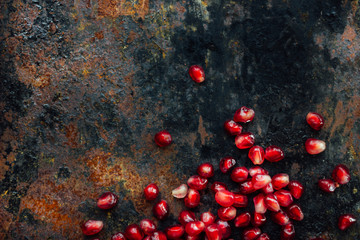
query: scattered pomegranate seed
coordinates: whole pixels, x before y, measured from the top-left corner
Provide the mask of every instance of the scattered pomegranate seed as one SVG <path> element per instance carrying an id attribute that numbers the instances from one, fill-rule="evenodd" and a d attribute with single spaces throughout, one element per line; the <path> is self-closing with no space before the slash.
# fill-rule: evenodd
<path id="1" fill-rule="evenodd" d="M 269 234 L 263 233 L 255 240 L 270 240 L 270 237 L 267 235 Z"/>
<path id="2" fill-rule="evenodd" d="M 254 145 L 255 141 L 255 137 L 252 133 L 248 132 L 247 132 L 239 134 L 235 138 L 235 144 L 237 148 L 241 149 L 245 149 L 250 148 Z"/>
<path id="3" fill-rule="evenodd" d="M 252 109 L 244 106 L 240 108 L 235 112 L 233 120 L 234 119 L 235 122 L 238 122 L 247 123 L 253 120 L 253 119 L 255 115 L 255 111 Z"/>
<path id="4" fill-rule="evenodd" d="M 266 219 L 265 215 L 260 213 L 254 212 L 252 217 L 251 222 L 254 227 L 259 227 L 265 224 L 266 220 Z"/>
<path id="5" fill-rule="evenodd" d="M 125 233 L 126 239 L 131 240 L 139 240 L 143 239 L 144 235 L 141 229 L 138 225 L 134 224 L 130 224 L 132 225 L 127 226 L 125 230 Z"/>
<path id="6" fill-rule="evenodd" d="M 225 157 L 220 160 L 220 162 L 219 167 L 222 173 L 226 173 L 236 164 L 236 160 L 232 157 L 228 156 L 229 157 Z"/>
<path id="7" fill-rule="evenodd" d="M 156 230 L 156 226 L 154 222 L 152 220 L 148 219 L 143 219 L 142 221 L 141 219 L 139 226 L 140 224 L 140 228 L 145 235 L 152 235 Z"/>
<path id="8" fill-rule="evenodd" d="M 236 208 L 235 208 L 231 206 L 229 207 L 220 207 L 218 210 L 218 216 L 221 220 L 228 221 L 233 220 L 236 216 Z"/>
<path id="9" fill-rule="evenodd" d="M 227 187 L 225 183 L 215 181 L 211 186 L 211 190 L 215 193 L 222 190 L 227 190 Z"/>
<path id="10" fill-rule="evenodd" d="M 312 155 L 314 155 L 318 154 L 322 152 L 326 149 L 326 143 L 324 141 L 312 138 L 310 138 L 306 140 L 305 144 L 305 148 L 308 153 Z"/>
<path id="11" fill-rule="evenodd" d="M 254 147 L 250 148 L 248 156 L 253 163 L 254 165 L 258 165 L 263 164 L 265 157 L 265 153 L 263 148 L 259 146 L 252 146 Z"/>
<path id="12" fill-rule="evenodd" d="M 242 126 L 234 121 L 232 120 L 226 120 L 224 124 L 224 128 L 229 135 L 234 135 L 232 136 L 236 135 L 235 136 L 241 133 L 242 129 Z"/>
<path id="13" fill-rule="evenodd" d="M 265 196 L 265 203 L 267 207 L 270 211 L 277 212 L 280 210 L 280 206 L 278 201 L 277 200 L 277 199 L 274 194 L 270 193 Z"/>
<path id="14" fill-rule="evenodd" d="M 222 235 L 222 239 L 226 239 L 230 237 L 231 233 L 231 228 L 228 222 L 226 221 L 224 221 L 220 219 L 216 221 L 216 225 L 217 224 L 220 231 Z"/>
<path id="15" fill-rule="evenodd" d="M 155 231 L 150 237 L 151 240 L 167 240 L 166 234 L 160 231 Z"/>
<path id="16" fill-rule="evenodd" d="M 222 235 L 220 230 L 217 224 L 212 224 L 208 226 L 205 229 L 206 236 L 208 240 L 220 240 L 222 239 Z"/>
<path id="17" fill-rule="evenodd" d="M 309 112 L 306 117 L 306 120 L 310 127 L 316 130 L 320 130 L 323 127 L 324 123 L 324 118 L 319 114 L 315 112 Z"/>
<path id="18" fill-rule="evenodd" d="M 153 183 L 149 184 L 149 185 L 145 187 L 144 192 L 145 198 L 149 201 L 155 200 L 159 194 L 159 190 L 156 184 L 154 183 Z"/>
<path id="19" fill-rule="evenodd" d="M 243 235 L 243 239 L 246 240 L 253 240 L 257 239 L 260 235 L 261 234 L 261 230 L 259 228 L 255 227 L 253 228 L 248 228 L 244 230 Z"/>
<path id="20" fill-rule="evenodd" d="M 268 171 L 258 166 L 255 166 L 249 169 L 249 175 L 252 177 L 256 175 L 257 174 L 268 174 Z"/>
<path id="21" fill-rule="evenodd" d="M 293 240 L 295 237 L 295 230 L 294 226 L 291 222 L 286 225 L 282 227 L 281 236 L 281 240 Z"/>
<path id="22" fill-rule="evenodd" d="M 178 220 L 183 226 L 185 225 L 189 222 L 197 221 L 196 220 L 195 213 L 192 212 L 187 210 L 183 210 L 179 215 Z"/>
<path id="23" fill-rule="evenodd" d="M 181 238 L 184 234 L 185 232 L 185 228 L 181 225 L 173 225 L 175 226 L 168 227 L 166 230 L 166 235 L 168 239 L 177 239 Z"/>
<path id="24" fill-rule="evenodd" d="M 187 195 L 188 191 L 188 186 L 185 184 L 181 184 L 180 186 L 172 190 L 172 196 L 174 196 L 176 198 L 183 198 Z"/>
<path id="25" fill-rule="evenodd" d="M 281 189 L 285 187 L 289 184 L 289 175 L 284 173 L 279 173 L 281 174 L 277 174 L 272 177 L 272 184 L 274 189 L 277 190 Z"/>
<path id="26" fill-rule="evenodd" d="M 351 177 L 350 176 L 349 170 L 345 165 L 341 164 L 338 164 L 334 169 L 332 173 L 332 177 L 334 181 L 340 184 L 345 184 L 349 182 Z"/>
<path id="27" fill-rule="evenodd" d="M 351 226 L 356 223 L 357 219 L 356 218 L 353 214 L 344 214 L 340 216 L 338 220 L 338 226 L 340 230 L 345 230 Z"/>
<path id="28" fill-rule="evenodd" d="M 142 239 L 145 240 L 151 240 L 151 236 L 146 236 Z M 125 240 L 126 240 L 126 239 L 125 238 Z"/>
<path id="29" fill-rule="evenodd" d="M 278 212 L 272 212 L 272 220 L 277 224 L 282 226 L 287 225 L 290 221 L 290 220 L 288 216 L 284 211 L 280 209 Z"/>
<path id="30" fill-rule="evenodd" d="M 203 178 L 197 175 L 193 175 L 195 176 L 191 176 L 188 180 L 187 183 L 190 188 L 197 190 L 202 190 L 206 188 L 208 181 L 206 178 Z"/>
<path id="31" fill-rule="evenodd" d="M 236 207 L 246 207 L 248 204 L 248 197 L 245 195 L 243 195 L 239 193 L 234 193 L 234 202 L 233 206 Z"/>
<path id="32" fill-rule="evenodd" d="M 294 181 L 290 181 L 288 187 L 291 193 L 294 198 L 299 199 L 302 195 L 304 191 L 304 188 L 302 184 L 298 181 L 292 180 Z"/>
<path id="33" fill-rule="evenodd" d="M 238 167 L 234 168 L 231 174 L 231 179 L 235 182 L 239 182 L 237 183 L 244 182 L 248 177 L 248 175 L 249 173 L 246 167 Z"/>
<path id="34" fill-rule="evenodd" d="M 299 205 L 295 204 L 294 204 L 290 206 L 289 206 L 286 211 L 289 217 L 290 218 L 297 221 L 302 221 L 304 217 L 303 213 Z"/>
<path id="35" fill-rule="evenodd" d="M 224 207 L 229 207 L 233 205 L 234 201 L 234 195 L 233 193 L 226 190 L 221 190 L 223 191 L 218 191 L 215 195 L 215 199 L 218 204 Z"/>
<path id="36" fill-rule="evenodd" d="M 111 240 L 126 240 L 124 233 L 120 232 L 117 233 L 111 236 Z"/>
<path id="37" fill-rule="evenodd" d="M 252 179 L 253 187 L 256 191 L 257 190 L 262 188 L 269 184 L 271 181 L 271 177 L 269 175 L 265 174 L 258 174 L 254 176 L 253 177 Z"/>
<path id="38" fill-rule="evenodd" d="M 239 192 L 242 194 L 246 194 L 246 195 L 251 193 L 257 190 L 253 187 L 253 184 L 252 179 L 249 179 L 247 180 L 242 183 L 240 183 L 239 187 Z"/>
<path id="39" fill-rule="evenodd" d="M 200 219 L 205 225 L 206 226 L 208 226 L 214 223 L 216 218 L 215 215 L 210 212 L 205 212 L 201 214 Z"/>
<path id="40" fill-rule="evenodd" d="M 189 188 L 187 196 L 184 199 L 185 206 L 189 208 L 193 208 L 197 207 L 200 203 L 200 194 L 197 190 Z"/>
<path id="41" fill-rule="evenodd" d="M 202 163 L 197 169 L 197 173 L 198 173 L 200 177 L 205 178 L 209 178 L 213 176 L 214 176 L 214 168 L 212 164 L 208 162 L 206 163 Z"/>
<path id="42" fill-rule="evenodd" d="M 194 82 L 199 83 L 203 82 L 205 79 L 205 73 L 202 67 L 197 65 L 191 65 L 188 72 L 191 78 Z"/>
<path id="43" fill-rule="evenodd" d="M 169 213 L 169 206 L 165 200 L 161 200 L 161 201 L 154 205 L 153 209 L 153 213 L 156 218 L 160 220 L 162 220 L 168 217 Z"/>
<path id="44" fill-rule="evenodd" d="M 113 208 L 118 202 L 118 196 L 111 192 L 105 192 L 98 198 L 97 202 L 97 206 L 101 209 L 105 210 Z"/>
<path id="45" fill-rule="evenodd" d="M 234 221 L 235 227 L 247 227 L 249 225 L 251 220 L 251 216 L 250 212 L 246 211 L 247 212 L 244 212 L 240 214 L 236 217 Z"/>
<path id="46" fill-rule="evenodd" d="M 185 234 L 185 239 L 188 240 L 200 240 L 201 239 L 201 235 L 197 235 L 191 236 L 187 234 Z"/>
<path id="47" fill-rule="evenodd" d="M 186 233 L 191 236 L 198 235 L 205 229 L 205 224 L 203 222 L 199 221 L 194 221 L 186 224 L 185 229 Z"/>
<path id="48" fill-rule="evenodd" d="M 293 199 L 291 193 L 289 191 L 281 189 L 281 190 L 276 191 L 274 194 L 280 206 L 285 207 L 287 207 L 293 203 Z"/>
<path id="49" fill-rule="evenodd" d="M 270 183 L 261 189 L 263 192 L 263 193 L 267 194 L 275 192 L 274 191 L 272 183 Z"/>
<path id="50" fill-rule="evenodd" d="M 103 226 L 103 222 L 99 220 L 88 220 L 83 224 L 82 224 L 81 228 L 84 235 L 94 235 L 98 233 L 102 230 Z"/>
<path id="51" fill-rule="evenodd" d="M 330 193 L 334 192 L 336 188 L 335 183 L 335 182 L 330 179 L 321 179 L 318 181 L 318 185 L 320 189 L 326 192 Z"/>
<path id="52" fill-rule="evenodd" d="M 254 206 L 255 208 L 255 212 L 263 214 L 264 213 L 268 210 L 267 209 L 265 202 L 265 197 L 263 193 L 261 193 L 259 194 L 253 198 Z"/>
<path id="53" fill-rule="evenodd" d="M 283 150 L 279 147 L 274 145 L 271 145 L 265 149 L 265 159 L 271 162 L 277 162 L 283 159 L 284 159 L 284 154 Z"/>
<path id="54" fill-rule="evenodd" d="M 155 135 L 154 139 L 156 144 L 160 147 L 165 147 L 172 143 L 172 138 L 169 132 L 165 130 L 164 130 L 155 134 Z"/>

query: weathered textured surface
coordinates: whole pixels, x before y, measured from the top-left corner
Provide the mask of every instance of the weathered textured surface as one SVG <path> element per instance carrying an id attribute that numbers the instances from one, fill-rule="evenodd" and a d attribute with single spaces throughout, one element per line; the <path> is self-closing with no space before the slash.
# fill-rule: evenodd
<path id="1" fill-rule="evenodd" d="M 177 214 L 183 207 L 182 202 L 171 199 L 170 190 L 187 179 L 201 162 L 209 161 L 216 165 L 221 157 L 234 154 L 240 165 L 251 166 L 245 151 L 237 150 L 232 139 L 223 132 L 222 125 L 241 105 L 252 106 L 256 112 L 256 120 L 244 128 L 256 134 L 256 142 L 264 147 L 275 143 L 286 150 L 286 159 L 276 164 L 263 164 L 272 174 L 289 171 L 291 178 L 301 180 L 306 186 L 306 193 L 300 201 L 306 217 L 304 221 L 295 224 L 298 239 L 307 239 L 312 236 L 321 236 L 325 239 L 360 240 L 360 224 L 345 232 L 341 232 L 336 228 L 337 216 L 350 211 L 360 218 L 360 79 L 359 75 L 360 19 L 357 1 L 276 0 L 230 1 L 209 0 L 183 1 L 137 0 L 75 0 L 1 0 L 1 23 L 0 46 L 1 65 L 0 90 L 0 239 L 82 239 L 79 223 L 89 218 L 103 219 L 106 227 L 99 235 L 99 239 L 106 239 L 129 224 L 151 215 L 152 204 L 143 200 L 142 189 L 151 181 L 159 184 L 162 197 L 171 203 L 172 216 L 160 225 L 161 230 L 175 222 Z M 321 193 L 315 184 L 319 178 L 330 176 L 330 172 L 337 163 L 343 163 L 351 168 L 352 181 L 331 195 Z M 95 199 L 105 190 L 115 191 L 121 198 L 119 206 L 107 213 L 95 208 Z M 313 157 L 304 153 L 303 144 L 307 137 L 316 137 L 326 140 L 328 148 L 325 153 Z M 324 130 L 315 133 L 306 124 L 304 119 L 308 111 L 318 111 L 326 118 Z M 207 79 L 202 85 L 193 84 L 186 73 L 190 64 L 199 64 L 205 67 Z M 173 135 L 174 144 L 161 150 L 153 143 L 153 134 L 165 128 Z M 275 239 L 279 239 L 279 228 L 269 222 L 263 229 Z M 218 208 L 208 196 L 196 212 Z M 235 230 L 233 236 L 239 239 L 242 230 Z M 228 176 L 219 176 L 215 178 L 228 182 Z"/>

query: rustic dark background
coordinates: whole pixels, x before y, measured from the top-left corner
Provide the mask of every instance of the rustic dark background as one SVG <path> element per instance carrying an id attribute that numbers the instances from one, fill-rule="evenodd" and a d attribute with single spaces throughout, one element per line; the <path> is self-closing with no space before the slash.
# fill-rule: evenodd
<path id="1" fill-rule="evenodd" d="M 273 174 L 286 172 L 306 185 L 306 193 L 298 202 L 303 208 L 305 220 L 295 223 L 297 240 L 320 236 L 327 240 L 360 240 L 360 223 L 343 233 L 336 227 L 339 214 L 352 212 L 360 219 L 360 64 L 360 10 L 358 1 L 282 0 L 221 1 L 217 0 L 136 0 L 0 0 L 0 19 L 1 23 L 0 46 L 1 69 L 0 77 L 0 239 L 82 239 L 79 223 L 89 218 L 102 219 L 106 226 L 99 235 L 99 239 L 109 239 L 112 234 L 145 217 L 151 217 L 152 203 L 145 202 L 141 190 L 150 182 L 158 182 L 162 198 L 169 201 L 172 214 L 168 220 L 159 224 L 161 230 L 174 222 L 184 203 L 171 198 L 171 190 L 192 175 L 199 163 L 210 161 L 217 167 L 221 157 L 232 154 L 238 161 L 238 165 L 252 166 L 245 151 L 239 151 L 234 144 L 234 138 L 227 136 L 223 129 L 223 122 L 232 117 L 236 109 L 244 105 L 256 109 L 255 120 L 244 128 L 256 134 L 256 143 L 265 147 L 273 143 L 285 149 L 286 158 L 278 163 L 262 165 Z M 317 179 L 329 177 L 334 166 L 340 163 L 346 164 L 351 170 L 352 180 L 332 194 L 324 194 L 316 187 Z M 107 189 L 113 191 L 120 196 L 120 204 L 114 209 L 105 213 L 95 207 L 96 198 Z M 318 156 L 310 156 L 304 152 L 303 143 L 309 136 L 326 140 L 327 150 Z M 317 111 L 327 119 L 323 130 L 315 132 L 304 122 L 308 111 Z M 174 143 L 162 150 L 153 143 L 153 134 L 165 128 L 173 135 Z M 188 77 L 187 70 L 191 64 L 203 65 L 207 81 L 197 85 Z M 218 209 L 207 189 L 197 212 Z M 272 239 L 279 239 L 280 228 L 269 222 L 262 229 L 271 235 Z M 221 176 L 218 169 L 216 179 L 228 182 L 228 176 Z M 233 238 L 240 239 L 241 229 L 234 231 Z"/>

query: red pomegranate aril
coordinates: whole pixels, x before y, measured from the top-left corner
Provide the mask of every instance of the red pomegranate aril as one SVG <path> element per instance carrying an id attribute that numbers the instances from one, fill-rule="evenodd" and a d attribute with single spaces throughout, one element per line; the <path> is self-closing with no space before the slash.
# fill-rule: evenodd
<path id="1" fill-rule="evenodd" d="M 81 227 L 83 234 L 88 236 L 90 235 L 94 235 L 98 233 L 102 230 L 103 226 L 103 222 L 99 220 L 88 220 L 84 223 L 83 223 Z"/>
<path id="2" fill-rule="evenodd" d="M 206 226 L 208 226 L 214 223 L 216 218 L 215 215 L 210 212 L 205 212 L 201 214 L 200 219 L 205 225 Z"/>
<path id="3" fill-rule="evenodd" d="M 263 214 L 266 212 L 267 208 L 265 202 L 265 197 L 263 193 L 261 193 L 259 194 L 253 198 L 254 206 L 255 208 L 255 212 Z"/>
<path id="4" fill-rule="evenodd" d="M 289 206 L 286 211 L 289 217 L 290 218 L 297 221 L 302 221 L 304 217 L 303 213 L 299 205 L 295 204 L 294 204 L 290 206 Z"/>
<path id="5" fill-rule="evenodd" d="M 189 208 L 193 208 L 197 207 L 200 203 L 200 194 L 197 190 L 190 188 L 187 195 L 184 199 L 185 206 Z"/>
<path id="6" fill-rule="evenodd" d="M 263 233 L 255 240 L 270 240 L 270 238 L 267 233 Z"/>
<path id="7" fill-rule="evenodd" d="M 185 234 L 185 240 L 200 240 L 201 238 L 201 234 L 199 235 L 189 236 L 191 235 Z"/>
<path id="8" fill-rule="evenodd" d="M 172 196 L 174 196 L 176 198 L 182 198 L 186 197 L 186 196 L 188 192 L 188 186 L 185 184 L 181 184 L 180 186 L 172 190 Z"/>
<path id="9" fill-rule="evenodd" d="M 306 140 L 305 144 L 305 148 L 308 153 L 312 155 L 314 155 L 318 154 L 322 152 L 326 149 L 326 143 L 323 141 L 318 139 L 310 138 Z"/>
<path id="10" fill-rule="evenodd" d="M 294 181 L 290 181 L 288 185 L 289 191 L 290 189 L 291 194 L 294 198 L 299 199 L 302 195 L 304 191 L 304 188 L 302 184 L 298 181 L 292 180 Z"/>
<path id="11" fill-rule="evenodd" d="M 145 235 L 152 235 L 156 230 L 156 226 L 154 222 L 152 220 L 148 219 L 145 219 L 141 220 L 139 225 L 140 227 L 140 228 Z"/>
<path id="12" fill-rule="evenodd" d="M 249 169 L 249 175 L 252 177 L 256 175 L 257 174 L 268 174 L 268 171 L 258 166 L 255 166 Z"/>
<path id="13" fill-rule="evenodd" d="M 349 182 L 351 178 L 350 175 L 349 169 L 344 165 L 342 164 L 338 164 L 334 169 L 332 173 L 332 177 L 334 181 L 340 184 L 345 184 Z"/>
<path id="14" fill-rule="evenodd" d="M 246 167 L 238 167 L 234 168 L 231 174 L 231 179 L 235 182 L 239 182 L 237 183 L 244 182 L 248 177 L 248 175 L 249 173 Z"/>
<path id="15" fill-rule="evenodd" d="M 207 163 L 203 163 L 197 168 L 197 172 L 200 177 L 205 178 L 209 178 L 213 176 L 214 176 L 214 168 L 212 164 L 208 162 Z"/>
<path id="16" fill-rule="evenodd" d="M 226 120 L 224 124 L 224 128 L 229 135 L 235 136 L 241 133 L 242 129 L 242 126 L 234 121 L 232 120 Z"/>
<path id="17" fill-rule="evenodd" d="M 261 165 L 264 161 L 265 154 L 263 148 L 259 146 L 253 146 L 249 151 L 248 156 L 255 166 L 256 165 Z"/>
<path id="18" fill-rule="evenodd" d="M 282 227 L 281 233 L 280 237 L 281 235 L 281 240 L 293 240 L 295 237 L 295 230 L 294 226 L 291 222 L 286 225 Z"/>
<path id="19" fill-rule="evenodd" d="M 142 240 L 151 240 L 151 236 L 147 235 L 149 236 L 145 236 Z"/>
<path id="20" fill-rule="evenodd" d="M 224 207 L 229 207 L 233 205 L 234 201 L 234 193 L 230 192 L 226 190 L 221 190 L 223 191 L 218 191 L 215 195 L 215 199 L 218 204 Z"/>
<path id="21" fill-rule="evenodd" d="M 279 147 L 274 145 L 271 145 L 265 149 L 265 159 L 271 162 L 277 162 L 283 159 L 284 159 L 284 154 L 283 150 Z"/>
<path id="22" fill-rule="evenodd" d="M 197 190 L 202 190 L 206 188 L 208 181 L 206 178 L 203 178 L 197 175 L 193 175 L 195 176 L 191 176 L 188 180 L 187 183 L 190 188 Z"/>
<path id="23" fill-rule="evenodd" d="M 220 219 L 216 221 L 216 223 L 221 233 L 222 237 L 222 239 L 226 239 L 230 237 L 231 233 L 231 227 L 227 221 L 224 221 Z"/>
<path id="24" fill-rule="evenodd" d="M 252 179 L 249 179 L 247 180 L 242 183 L 240 183 L 239 188 L 240 186 L 239 191 L 241 194 L 245 194 L 245 195 L 255 192 L 256 190 L 253 186 L 253 184 Z"/>
<path id="25" fill-rule="evenodd" d="M 260 228 L 255 227 L 253 228 L 248 228 L 244 230 L 243 235 L 243 239 L 246 240 L 254 240 L 258 238 L 260 236 L 261 232 Z"/>
<path id="26" fill-rule="evenodd" d="M 247 123 L 253 120 L 253 119 L 255 115 L 255 111 L 253 109 L 242 106 L 242 107 L 238 109 L 235 113 L 233 118 L 235 122 L 238 122 Z"/>
<path id="27" fill-rule="evenodd" d="M 212 224 L 208 226 L 205 229 L 206 236 L 208 240 L 221 240 L 222 236 L 221 232 L 217 224 Z"/>
<path id="28" fill-rule="evenodd" d="M 285 187 L 289 184 L 289 175 L 284 173 L 279 173 L 281 174 L 277 174 L 272 177 L 272 184 L 274 189 L 277 190 L 281 189 Z"/>
<path id="29" fill-rule="evenodd" d="M 187 223 L 191 222 L 196 221 L 195 213 L 187 210 L 182 210 L 184 211 L 180 212 L 178 219 L 178 220 L 184 227 Z"/>
<path id="30" fill-rule="evenodd" d="M 263 225 L 264 223 L 265 225 L 266 219 L 265 215 L 260 213 L 254 212 L 252 217 L 251 222 L 254 227 L 259 227 Z"/>
<path id="31" fill-rule="evenodd" d="M 306 117 L 306 120 L 310 127 L 316 130 L 320 130 L 323 127 L 324 123 L 324 118 L 319 114 L 315 112 L 309 112 Z"/>
<path id="32" fill-rule="evenodd" d="M 290 221 L 290 220 L 288 216 L 284 211 L 280 209 L 278 212 L 272 212 L 272 220 L 277 224 L 282 226 L 287 225 Z"/>
<path id="33" fill-rule="evenodd" d="M 251 215 L 250 212 L 246 211 L 247 212 L 244 212 L 240 214 L 235 218 L 234 223 L 235 227 L 247 227 L 250 223 L 251 219 Z"/>
<path id="34" fill-rule="evenodd" d="M 240 194 L 238 193 L 234 193 L 234 201 L 233 206 L 236 207 L 247 207 L 248 203 L 248 197 L 245 195 Z"/>
<path id="35" fill-rule="evenodd" d="M 205 224 L 203 222 L 199 221 L 193 221 L 195 222 L 190 222 L 186 224 L 185 229 L 186 233 L 191 236 L 198 235 L 205 229 Z"/>
<path id="36" fill-rule="evenodd" d="M 153 233 L 150 237 L 151 240 L 167 240 L 166 234 L 160 231 L 157 231 Z"/>
<path id="37" fill-rule="evenodd" d="M 169 213 L 169 206 L 165 200 L 161 200 L 161 201 L 154 205 L 153 209 L 153 213 L 156 218 L 160 220 L 162 220 L 168 217 Z"/>
<path id="38" fill-rule="evenodd" d="M 149 184 L 149 185 L 145 187 L 144 192 L 145 198 L 149 201 L 155 200 L 159 194 L 159 190 L 156 184 L 154 183 L 153 183 Z"/>
<path id="39" fill-rule="evenodd" d="M 280 206 L 277 200 L 277 199 L 274 194 L 270 193 L 265 196 L 265 203 L 267 207 L 270 211 L 277 212 L 280 210 Z"/>
<path id="40" fill-rule="evenodd" d="M 255 141 L 255 137 L 252 133 L 248 132 L 247 132 L 239 134 L 235 138 L 235 144 L 237 148 L 241 149 L 245 149 L 250 148 L 254 145 Z"/>
<path id="41" fill-rule="evenodd" d="M 126 240 L 125 235 L 124 233 L 120 232 L 117 233 L 111 236 L 111 240 Z"/>
<path id="42" fill-rule="evenodd" d="M 169 132 L 165 130 L 164 130 L 155 134 L 155 135 L 154 139 L 156 144 L 160 147 L 165 147 L 171 144 L 172 140 L 172 138 Z"/>
<path id="43" fill-rule="evenodd" d="M 118 196 L 111 192 L 105 192 L 98 198 L 97 202 L 97 206 L 101 209 L 105 210 L 113 208 L 118 202 Z"/>
<path id="44" fill-rule="evenodd" d="M 353 214 L 344 214 L 340 216 L 338 220 L 338 226 L 340 230 L 345 230 L 349 228 L 351 226 L 356 223 L 357 219 L 356 218 Z"/>
<path id="45" fill-rule="evenodd" d="M 236 208 L 235 208 L 231 206 L 229 207 L 222 207 L 218 209 L 218 216 L 221 220 L 228 221 L 233 220 L 236 216 Z"/>
<path id="46" fill-rule="evenodd" d="M 126 239 L 131 240 L 139 240 L 143 239 L 144 235 L 144 234 L 139 226 L 135 224 L 130 224 L 132 225 L 127 226 L 125 230 L 125 235 Z"/>
<path id="47" fill-rule="evenodd" d="M 168 239 L 179 239 L 183 236 L 185 232 L 185 228 L 181 225 L 173 225 L 175 226 L 168 227 L 166 230 L 166 235 Z"/>
<path id="48" fill-rule="evenodd" d="M 222 173 L 226 173 L 236 164 L 236 160 L 232 157 L 228 156 L 229 157 L 225 157 L 220 160 L 219 167 Z"/>
<path id="49" fill-rule="evenodd" d="M 215 193 L 222 190 L 227 190 L 227 188 L 226 184 L 221 182 L 215 181 L 211 186 L 211 190 Z"/>
<path id="50" fill-rule="evenodd" d="M 333 193 L 336 189 L 336 187 L 335 182 L 330 179 L 321 179 L 318 181 L 318 185 L 320 189 L 324 191 L 329 193 Z"/>
<path id="51" fill-rule="evenodd" d="M 275 192 L 274 191 L 272 183 L 270 183 L 261 189 L 263 193 L 267 194 Z"/>
<path id="52" fill-rule="evenodd" d="M 253 188 L 256 190 L 260 189 L 264 187 L 269 184 L 272 180 L 270 176 L 266 174 L 257 174 L 252 178 Z"/>
<path id="53" fill-rule="evenodd" d="M 199 83 L 203 82 L 205 79 L 205 73 L 202 67 L 198 65 L 193 65 L 189 68 L 188 72 L 191 78 L 194 82 Z"/>
<path id="54" fill-rule="evenodd" d="M 289 206 L 293 203 L 293 199 L 291 193 L 289 191 L 281 189 L 275 192 L 274 193 L 275 196 L 280 206 L 284 207 L 288 207 Z"/>

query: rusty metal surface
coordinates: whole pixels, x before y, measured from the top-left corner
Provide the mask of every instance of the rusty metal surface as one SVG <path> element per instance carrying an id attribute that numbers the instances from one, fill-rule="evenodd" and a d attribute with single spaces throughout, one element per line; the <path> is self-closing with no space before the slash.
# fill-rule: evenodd
<path id="1" fill-rule="evenodd" d="M 232 1 L 206 0 L 189 1 L 131 0 L 61 0 L 1 0 L 0 17 L 1 23 L 0 46 L 1 69 L 0 96 L 0 239 L 82 239 L 79 223 L 89 218 L 103 219 L 106 228 L 99 234 L 99 239 L 106 239 L 129 224 L 151 215 L 152 203 L 145 202 L 141 190 L 150 182 L 158 182 L 162 197 L 171 203 L 171 217 L 160 225 L 160 230 L 173 223 L 184 204 L 171 198 L 170 190 L 187 179 L 201 162 L 209 161 L 216 165 L 221 157 L 231 155 L 236 157 L 240 165 L 251 166 L 245 152 L 236 149 L 232 138 L 223 133 L 222 124 L 242 105 L 254 107 L 257 118 L 245 128 L 255 133 L 257 143 L 263 146 L 274 144 L 281 146 L 286 152 L 286 159 L 276 164 L 263 164 L 271 173 L 288 172 L 291 178 L 301 180 L 306 186 L 306 193 L 299 202 L 304 208 L 305 220 L 295 224 L 297 239 L 308 239 L 313 236 L 321 236 L 325 239 L 360 240 L 360 224 L 342 233 L 336 228 L 337 217 L 343 213 L 352 212 L 360 219 L 360 97 L 359 52 L 360 46 L 358 1 L 276 0 Z M 330 175 L 331 170 L 339 162 L 351 167 L 352 181 L 331 195 L 321 193 L 316 186 L 317 179 Z M 107 189 L 120 195 L 120 204 L 110 212 L 99 211 L 95 206 L 95 199 Z M 304 153 L 303 144 L 307 137 L 319 137 L 327 142 L 327 152 L 312 157 Z M 326 118 L 325 128 L 319 132 L 311 131 L 304 121 L 307 111 L 318 111 Z M 186 73 L 190 64 L 199 64 L 205 67 L 207 79 L 202 85 L 193 84 Z M 165 128 L 173 135 L 174 144 L 161 150 L 153 143 L 153 134 Z M 279 227 L 269 223 L 263 229 L 274 239 L 279 239 Z M 197 212 L 217 208 L 212 199 L 206 197 Z M 242 230 L 235 230 L 233 237 L 239 239 Z M 228 182 L 228 176 L 220 176 L 216 178 Z"/>

